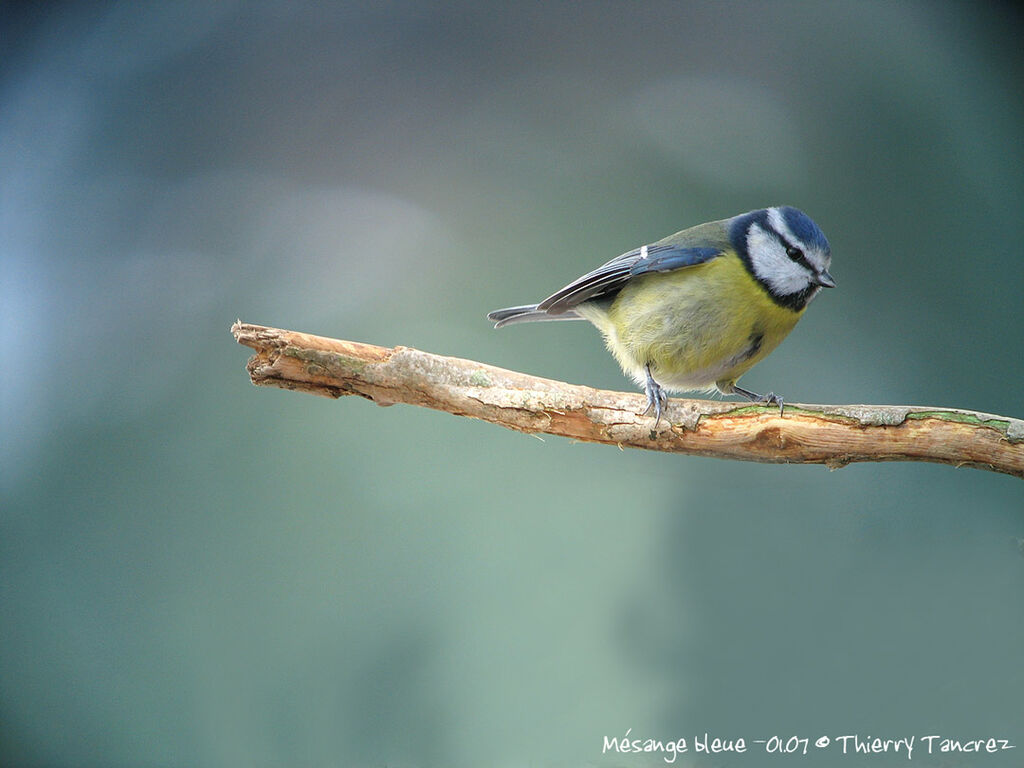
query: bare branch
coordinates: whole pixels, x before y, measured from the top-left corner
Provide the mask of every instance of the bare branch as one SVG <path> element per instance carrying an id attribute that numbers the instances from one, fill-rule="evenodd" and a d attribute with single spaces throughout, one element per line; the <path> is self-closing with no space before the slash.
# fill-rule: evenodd
<path id="1" fill-rule="evenodd" d="M 544 379 L 463 359 L 440 356 L 405 347 L 388 348 L 238 322 L 231 329 L 237 341 L 256 350 L 246 367 L 254 384 L 302 391 L 329 397 L 357 394 L 383 405 L 406 403 L 485 420 L 518 431 L 559 435 L 575 440 L 662 451 L 772 463 L 820 463 L 835 469 L 858 461 L 925 461 L 973 467 L 1024 477 L 1024 420 L 956 409 L 901 406 L 850 405 L 846 406 L 787 404 L 781 416 L 777 407 L 690 399 L 671 399 L 657 431 L 652 417 L 640 415 L 647 403 L 642 395 L 605 391 Z"/>

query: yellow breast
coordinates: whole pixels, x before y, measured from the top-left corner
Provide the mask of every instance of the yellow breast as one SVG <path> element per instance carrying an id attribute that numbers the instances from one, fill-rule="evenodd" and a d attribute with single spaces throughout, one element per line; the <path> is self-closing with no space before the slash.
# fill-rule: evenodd
<path id="1" fill-rule="evenodd" d="M 653 376 L 662 386 L 672 390 L 702 390 L 721 382 L 731 384 L 774 349 L 794 327 L 802 313 L 779 306 L 753 278 L 736 255 L 728 254 L 703 264 L 669 272 L 644 275 L 633 279 L 623 288 L 609 307 L 577 309 L 601 330 L 609 348 L 625 371 L 641 384 L 644 380 L 644 366 L 650 363 Z"/>

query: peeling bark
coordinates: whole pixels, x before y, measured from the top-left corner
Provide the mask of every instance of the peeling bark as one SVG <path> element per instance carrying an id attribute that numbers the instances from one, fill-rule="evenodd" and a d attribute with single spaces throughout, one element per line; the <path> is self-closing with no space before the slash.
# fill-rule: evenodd
<path id="1" fill-rule="evenodd" d="M 517 431 L 558 435 L 581 441 L 765 463 L 818 463 L 834 469 L 860 461 L 926 461 L 991 470 L 1024 478 L 1024 420 L 956 409 L 906 406 L 786 404 L 784 414 L 775 406 L 676 398 L 670 399 L 657 430 L 652 416 L 641 415 L 647 405 L 643 395 L 606 391 L 540 378 L 464 359 L 436 355 L 405 347 L 388 348 L 238 322 L 230 329 L 239 343 L 256 350 L 246 366 L 253 383 L 333 397 L 356 394 L 382 405 L 412 404 L 485 420 Z"/>

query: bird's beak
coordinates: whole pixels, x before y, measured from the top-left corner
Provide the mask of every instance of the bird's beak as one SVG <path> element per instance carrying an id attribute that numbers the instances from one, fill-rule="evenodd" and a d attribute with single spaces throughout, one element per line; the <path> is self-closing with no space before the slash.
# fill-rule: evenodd
<path id="1" fill-rule="evenodd" d="M 824 270 L 816 276 L 816 283 L 820 286 L 828 288 L 832 288 L 836 287 L 835 281 L 827 270 Z"/>

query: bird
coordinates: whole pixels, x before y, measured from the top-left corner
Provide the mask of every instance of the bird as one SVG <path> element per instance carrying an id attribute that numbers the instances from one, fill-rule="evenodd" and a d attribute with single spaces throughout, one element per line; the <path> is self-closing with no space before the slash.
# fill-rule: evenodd
<path id="1" fill-rule="evenodd" d="M 784 407 L 784 399 L 772 392 L 762 396 L 737 385 L 737 380 L 784 341 L 819 290 L 837 285 L 830 273 L 831 248 L 824 234 L 808 215 L 791 206 L 777 206 L 755 210 L 726 219 L 700 224 L 627 252 L 586 273 L 538 303 L 498 309 L 487 315 L 496 327 L 535 321 L 588 320 L 598 329 L 623 372 L 643 388 L 648 400 L 644 416 L 654 411 L 656 429 L 668 400 L 666 392 L 713 391 L 742 397 L 753 403 Z"/>

